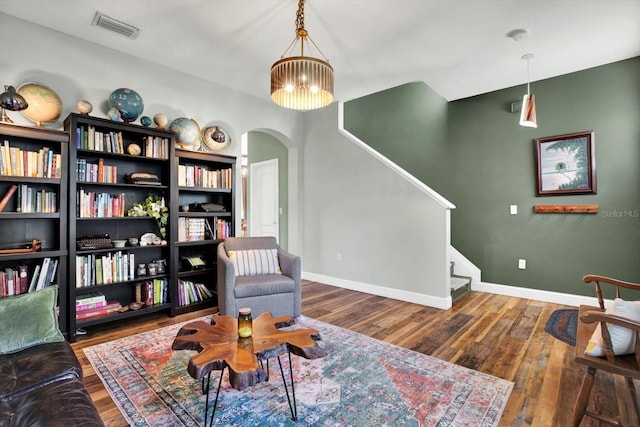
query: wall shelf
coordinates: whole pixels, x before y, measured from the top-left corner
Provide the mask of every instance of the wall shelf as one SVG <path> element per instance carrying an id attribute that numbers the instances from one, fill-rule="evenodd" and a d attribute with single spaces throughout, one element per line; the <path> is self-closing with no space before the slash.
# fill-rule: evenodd
<path id="1" fill-rule="evenodd" d="M 583 204 L 579 205 L 535 205 L 533 210 L 537 213 L 583 213 L 596 214 L 599 208 L 597 204 Z"/>

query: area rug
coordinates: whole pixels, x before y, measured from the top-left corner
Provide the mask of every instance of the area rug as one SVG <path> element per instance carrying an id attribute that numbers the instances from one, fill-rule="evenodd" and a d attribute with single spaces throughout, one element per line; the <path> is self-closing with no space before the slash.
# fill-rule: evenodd
<path id="1" fill-rule="evenodd" d="M 312 361 L 292 355 L 297 406 L 298 420 L 292 421 L 277 362 L 271 362 L 270 380 L 241 391 L 230 389 L 225 371 L 214 423 L 221 426 L 496 426 L 499 421 L 513 387 L 513 383 L 387 343 L 316 320 L 301 316 L 293 328 L 312 328 L 319 331 L 321 338 L 320 344 L 329 355 Z M 171 344 L 182 323 L 103 344 L 86 348 L 85 353 L 118 407 L 131 426 L 204 426 L 205 397 L 201 392 L 201 384 L 187 374 L 187 364 L 194 351 L 186 350 L 172 351 Z M 217 385 L 220 372 L 212 371 L 211 383 Z M 285 376 L 289 381 L 286 356 L 283 360 Z M 215 397 L 215 391 L 210 398 L 211 405 Z"/>
<path id="2" fill-rule="evenodd" d="M 545 325 L 545 331 L 559 340 L 572 346 L 576 345 L 577 324 L 578 314 L 578 309 L 559 309 L 552 312 Z"/>

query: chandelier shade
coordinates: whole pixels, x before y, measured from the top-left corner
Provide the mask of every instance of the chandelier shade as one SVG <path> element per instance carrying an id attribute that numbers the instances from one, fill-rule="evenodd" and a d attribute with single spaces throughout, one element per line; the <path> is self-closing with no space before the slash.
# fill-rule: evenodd
<path id="1" fill-rule="evenodd" d="M 537 120 L 535 102 L 535 96 L 530 93 L 530 85 L 529 64 L 529 60 L 533 58 L 533 54 L 524 54 L 521 59 L 527 60 L 527 93 L 523 97 L 520 119 L 519 123 L 521 126 L 528 127 L 537 128 Z"/>
<path id="2" fill-rule="evenodd" d="M 521 113 L 519 125 L 526 127 L 530 127 L 537 128 L 537 122 L 535 102 L 535 95 L 531 94 L 525 94 L 523 97 Z"/>
<path id="3" fill-rule="evenodd" d="M 274 63 L 271 68 L 271 98 L 273 102 L 282 107 L 290 109 L 303 111 L 317 109 L 327 106 L 333 101 L 334 85 L 334 70 L 326 58 L 320 59 L 310 56 L 305 56 L 305 42 L 309 47 L 309 42 L 321 53 L 319 49 L 315 44 L 304 27 L 304 0 L 299 0 L 296 22 L 296 37 L 279 60 Z M 300 55 L 291 55 L 298 43 L 300 41 Z"/>
<path id="4" fill-rule="evenodd" d="M 271 72 L 271 98 L 273 102 L 285 108 L 299 110 L 310 110 L 325 107 L 333 101 L 334 82 L 333 69 L 327 62 L 316 58 L 301 56 L 283 58 L 272 65 Z"/>

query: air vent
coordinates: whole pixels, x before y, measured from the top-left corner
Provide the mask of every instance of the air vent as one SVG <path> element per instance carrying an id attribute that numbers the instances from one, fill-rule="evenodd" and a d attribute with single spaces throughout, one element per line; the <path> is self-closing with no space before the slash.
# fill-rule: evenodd
<path id="1" fill-rule="evenodd" d="M 117 33 L 131 39 L 136 39 L 140 31 L 140 29 L 128 24 L 105 15 L 97 11 L 92 21 L 92 25 L 103 28 L 110 31 Z"/>

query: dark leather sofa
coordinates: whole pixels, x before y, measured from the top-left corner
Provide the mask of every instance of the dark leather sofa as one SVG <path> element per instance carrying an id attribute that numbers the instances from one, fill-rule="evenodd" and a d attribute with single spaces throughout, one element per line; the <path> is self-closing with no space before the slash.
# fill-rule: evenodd
<path id="1" fill-rule="evenodd" d="M 79 360 L 59 329 L 56 310 L 58 286 L 51 286 L 42 290 L 0 299 L 0 427 L 72 427 L 76 426 L 91 427 L 104 425 L 92 400 L 82 381 L 82 370 Z"/>
<path id="2" fill-rule="evenodd" d="M 0 426 L 14 426 L 18 427 L 29 426 L 65 427 L 80 426 L 104 426 L 102 421 L 82 380 L 82 370 L 80 364 L 71 347 L 66 341 L 37 345 L 15 353 L 0 355 Z"/>

